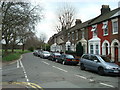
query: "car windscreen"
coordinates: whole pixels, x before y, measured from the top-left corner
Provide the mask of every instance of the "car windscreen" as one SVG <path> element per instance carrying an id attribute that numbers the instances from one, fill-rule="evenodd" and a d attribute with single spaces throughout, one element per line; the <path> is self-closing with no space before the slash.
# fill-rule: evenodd
<path id="1" fill-rule="evenodd" d="M 74 58 L 74 56 L 70 55 L 66 55 L 66 58 Z"/>
<path id="2" fill-rule="evenodd" d="M 109 57 L 101 56 L 102 59 L 106 62 L 112 62 L 112 61 Z"/>

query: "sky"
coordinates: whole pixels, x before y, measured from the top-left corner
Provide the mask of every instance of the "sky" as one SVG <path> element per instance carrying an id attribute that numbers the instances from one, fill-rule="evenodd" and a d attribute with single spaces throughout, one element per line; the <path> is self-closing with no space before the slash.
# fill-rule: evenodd
<path id="1" fill-rule="evenodd" d="M 117 8 L 118 7 L 118 3 L 120 0 L 29 0 L 34 4 L 40 4 L 43 8 L 43 13 L 44 17 L 41 21 L 41 22 L 37 24 L 36 29 L 36 34 L 39 38 L 42 34 L 45 35 L 46 35 L 46 42 L 48 41 L 50 37 L 56 33 L 58 33 L 55 30 L 55 26 L 57 25 L 58 21 L 57 17 L 57 13 L 59 8 L 64 6 L 66 3 L 71 5 L 71 6 L 75 8 L 76 12 L 75 19 L 81 19 L 83 23 L 84 22 L 88 20 L 98 16 L 101 12 L 100 11 L 102 5 L 109 5 L 109 6 L 111 9 L 112 10 Z"/>

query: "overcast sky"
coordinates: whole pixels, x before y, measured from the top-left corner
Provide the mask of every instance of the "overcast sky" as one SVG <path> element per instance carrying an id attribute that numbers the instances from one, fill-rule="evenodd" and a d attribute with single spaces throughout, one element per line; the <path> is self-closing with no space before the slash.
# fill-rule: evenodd
<path id="1" fill-rule="evenodd" d="M 46 43 L 47 41 L 52 35 L 56 33 L 55 30 L 55 25 L 57 24 L 57 20 L 56 13 L 59 7 L 61 7 L 66 3 L 70 4 L 72 6 L 76 9 L 77 13 L 76 11 L 76 17 L 74 18 L 79 19 L 83 20 L 81 21 L 83 22 L 93 18 L 99 15 L 100 14 L 100 10 L 102 5 L 109 5 L 109 6 L 111 9 L 112 10 L 118 7 L 118 3 L 120 0 L 32 0 L 32 3 L 36 4 L 40 3 L 44 9 L 44 19 L 39 23 L 38 24 L 36 27 L 37 33 L 38 38 L 42 32 L 43 33 L 47 36 L 47 38 Z"/>

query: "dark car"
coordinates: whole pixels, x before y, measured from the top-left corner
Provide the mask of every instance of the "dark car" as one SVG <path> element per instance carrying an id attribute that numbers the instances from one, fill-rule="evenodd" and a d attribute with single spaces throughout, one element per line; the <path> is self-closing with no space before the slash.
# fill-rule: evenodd
<path id="1" fill-rule="evenodd" d="M 51 53 L 48 59 L 53 61 L 57 61 L 55 60 L 57 59 L 62 55 L 59 53 Z"/>
<path id="2" fill-rule="evenodd" d="M 59 57 L 61 58 L 56 59 L 56 63 L 57 62 L 61 63 L 65 65 L 66 64 L 70 64 L 77 65 L 79 63 L 79 59 L 76 59 L 73 55 L 67 54 L 63 54 Z"/>
<path id="3" fill-rule="evenodd" d="M 34 50 L 33 55 L 38 56 L 38 54 L 39 50 Z"/>
<path id="4" fill-rule="evenodd" d="M 120 72 L 120 67 L 109 59 L 107 56 L 101 55 L 88 54 L 84 54 L 84 56 L 83 54 L 80 60 L 80 66 L 81 70 L 83 70 L 87 68 L 91 70 L 97 71 L 100 75 L 109 74 L 118 74 L 119 76 Z"/>

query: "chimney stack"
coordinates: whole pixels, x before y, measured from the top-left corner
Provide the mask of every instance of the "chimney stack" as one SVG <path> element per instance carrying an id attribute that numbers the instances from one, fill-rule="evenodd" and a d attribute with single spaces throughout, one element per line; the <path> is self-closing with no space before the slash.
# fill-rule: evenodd
<path id="1" fill-rule="evenodd" d="M 76 19 L 75 23 L 76 25 L 82 23 L 81 19 Z"/>
<path id="2" fill-rule="evenodd" d="M 101 12 L 101 14 L 104 14 L 109 12 L 110 10 L 109 5 L 102 5 Z"/>

